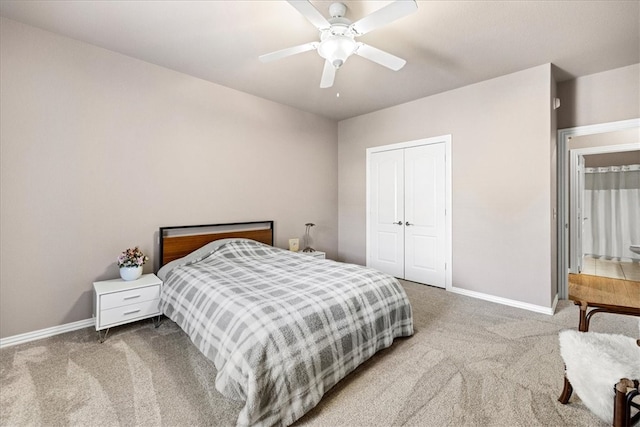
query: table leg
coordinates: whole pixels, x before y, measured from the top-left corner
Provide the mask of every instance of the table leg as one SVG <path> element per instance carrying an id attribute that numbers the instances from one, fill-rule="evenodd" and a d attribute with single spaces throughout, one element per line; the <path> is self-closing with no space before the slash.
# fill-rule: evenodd
<path id="1" fill-rule="evenodd" d="M 587 332 L 589 327 L 587 316 L 587 303 L 583 302 L 578 303 L 578 302 L 575 303 L 580 305 L 580 308 L 579 331 L 583 332 Z"/>
<path id="2" fill-rule="evenodd" d="M 580 306 L 579 315 L 579 331 L 584 332 L 588 331 L 587 307 L 586 303 L 576 301 L 575 303 Z M 565 374 L 564 378 L 564 382 L 563 389 L 559 398 L 558 397 L 558 401 L 564 404 L 568 403 L 573 392 L 573 388 Z"/>

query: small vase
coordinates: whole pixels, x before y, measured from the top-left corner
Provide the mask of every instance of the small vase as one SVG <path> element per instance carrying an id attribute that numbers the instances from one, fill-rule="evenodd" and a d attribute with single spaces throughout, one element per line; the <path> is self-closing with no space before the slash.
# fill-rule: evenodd
<path id="1" fill-rule="evenodd" d="M 126 281 L 130 281 L 138 279 L 142 274 L 143 269 L 142 265 L 137 267 L 120 267 L 120 275 L 122 279 Z"/>

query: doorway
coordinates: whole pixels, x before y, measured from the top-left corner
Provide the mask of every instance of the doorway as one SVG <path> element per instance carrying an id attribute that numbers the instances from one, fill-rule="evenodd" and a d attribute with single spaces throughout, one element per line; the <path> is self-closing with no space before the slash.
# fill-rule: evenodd
<path id="1" fill-rule="evenodd" d="M 585 216 L 580 198 L 582 194 L 578 190 L 580 183 L 584 183 L 584 178 L 580 180 L 580 161 L 585 155 L 640 150 L 640 119 L 622 121 L 558 130 L 558 211 L 559 215 L 558 228 L 558 297 L 565 300 L 568 296 L 568 273 L 580 273 L 582 267 L 582 228 Z M 572 139 L 584 136 L 601 136 L 605 134 L 616 135 L 621 133 L 626 135 L 630 134 L 633 142 L 608 145 L 604 145 L 595 138 L 579 148 L 572 146 Z"/>
<path id="2" fill-rule="evenodd" d="M 640 254 L 634 252 L 630 249 L 630 245 L 640 245 L 640 150 L 584 155 L 584 188 L 579 190 L 582 194 L 583 206 L 582 255 L 580 272 L 587 275 L 635 281 L 640 281 Z"/>

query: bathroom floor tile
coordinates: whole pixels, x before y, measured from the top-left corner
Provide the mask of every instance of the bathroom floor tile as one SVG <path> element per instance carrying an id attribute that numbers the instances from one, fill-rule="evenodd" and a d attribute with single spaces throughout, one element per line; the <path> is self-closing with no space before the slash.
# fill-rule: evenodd
<path id="1" fill-rule="evenodd" d="M 583 260 L 583 273 L 600 276 L 627 280 L 640 281 L 640 263 L 628 261 L 621 261 L 614 259 L 594 258 L 590 256 L 585 256 Z"/>

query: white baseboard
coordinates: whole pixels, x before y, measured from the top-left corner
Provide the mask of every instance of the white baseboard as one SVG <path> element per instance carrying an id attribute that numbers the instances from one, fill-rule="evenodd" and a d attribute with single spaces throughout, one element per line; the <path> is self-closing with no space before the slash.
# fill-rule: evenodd
<path id="1" fill-rule="evenodd" d="M 548 315 L 554 315 L 558 299 L 558 293 L 555 297 L 551 307 L 547 307 L 526 303 L 519 301 L 495 296 L 478 292 L 454 287 L 447 289 L 454 293 L 455 293 L 500 304 L 510 306 Z"/>
<path id="2" fill-rule="evenodd" d="M 93 318 L 83 320 L 48 328 L 0 339 L 0 349 L 11 346 L 20 344 L 45 338 L 72 331 L 95 326 L 95 319 Z"/>

